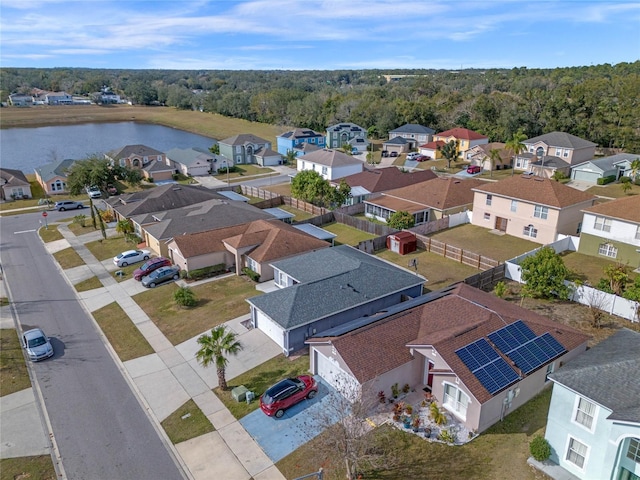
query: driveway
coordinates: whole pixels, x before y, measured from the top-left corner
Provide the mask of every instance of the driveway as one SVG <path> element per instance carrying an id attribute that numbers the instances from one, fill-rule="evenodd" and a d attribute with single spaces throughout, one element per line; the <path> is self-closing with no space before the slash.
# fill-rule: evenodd
<path id="1" fill-rule="evenodd" d="M 339 394 L 319 377 L 315 376 L 318 386 L 318 395 L 310 400 L 305 400 L 287 410 L 281 419 L 267 416 L 259 408 L 240 420 L 241 424 L 260 446 L 270 459 L 275 463 L 291 453 L 321 433 L 326 428 L 340 419 L 336 411 L 336 406 L 342 403 L 332 399 Z"/>

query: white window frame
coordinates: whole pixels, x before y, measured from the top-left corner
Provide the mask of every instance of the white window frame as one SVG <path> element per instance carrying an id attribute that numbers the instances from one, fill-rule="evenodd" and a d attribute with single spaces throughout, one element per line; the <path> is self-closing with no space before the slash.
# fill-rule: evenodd
<path id="1" fill-rule="evenodd" d="M 517 200 L 512 200 L 511 203 L 510 211 L 513 212 L 517 212 L 517 204 L 518 204 Z"/>
<path id="2" fill-rule="evenodd" d="M 555 371 L 555 362 L 551 362 L 553 363 L 548 364 L 546 368 L 545 382 L 548 382 L 549 380 L 548 376 L 551 374 Z"/>
<path id="3" fill-rule="evenodd" d="M 609 218 L 600 216 L 596 216 L 595 218 L 594 225 L 594 229 L 606 232 L 610 232 L 611 230 L 612 220 Z"/>
<path id="4" fill-rule="evenodd" d="M 485 212 L 484 215 L 483 219 L 489 221 L 491 218 L 491 214 L 487 212 Z"/>
<path id="5" fill-rule="evenodd" d="M 598 250 L 598 254 L 609 258 L 617 258 L 618 248 L 613 245 L 610 243 L 602 243 L 604 244 L 600 244 Z"/>
<path id="6" fill-rule="evenodd" d="M 525 226 L 523 229 L 523 236 L 531 238 L 537 238 L 537 235 L 538 231 L 532 224 Z"/>
<path id="7" fill-rule="evenodd" d="M 549 210 L 548 207 L 540 205 L 535 205 L 534 208 L 534 217 L 546 220 L 548 218 L 548 214 Z"/>
<path id="8" fill-rule="evenodd" d="M 485 200 L 486 205 L 491 206 L 492 204 L 492 194 L 487 194 L 486 197 L 486 202 Z"/>
<path id="9" fill-rule="evenodd" d="M 471 403 L 470 397 L 462 390 L 457 386 L 448 382 L 444 382 L 443 387 L 443 406 L 449 411 L 461 419 L 466 420 L 467 413 L 469 404 Z M 448 388 L 452 390 L 451 394 L 447 392 Z"/>
<path id="10" fill-rule="evenodd" d="M 640 240 L 640 225 L 639 225 L 636 230 L 635 237 L 636 240 Z"/>
<path id="11" fill-rule="evenodd" d="M 628 449 L 627 447 L 626 457 L 635 462 L 640 464 L 640 438 L 630 438 Z"/>
<path id="12" fill-rule="evenodd" d="M 325 176 L 328 174 L 328 167 L 326 166 L 322 166 L 322 175 Z"/>
<path id="13" fill-rule="evenodd" d="M 583 396 L 576 395 L 574 407 L 572 415 L 572 421 L 571 422 L 592 433 L 595 428 L 598 409 L 598 405 Z"/>
<path id="14" fill-rule="evenodd" d="M 585 465 L 586 467 L 589 451 L 589 446 L 576 438 L 570 435 L 567 438 L 567 445 L 564 457 L 565 461 L 571 464 L 575 468 L 582 472 L 585 471 Z M 569 457 L 572 452 L 577 456 L 582 457 L 582 466 L 578 465 L 574 460 Z M 574 446 L 574 442 L 580 445 L 580 447 L 584 447 L 584 455 L 578 453 Z"/>

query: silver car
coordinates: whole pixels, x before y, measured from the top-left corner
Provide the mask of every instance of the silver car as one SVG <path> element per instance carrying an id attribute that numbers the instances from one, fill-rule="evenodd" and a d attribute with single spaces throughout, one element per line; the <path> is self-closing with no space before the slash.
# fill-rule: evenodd
<path id="1" fill-rule="evenodd" d="M 55 209 L 59 211 L 62 211 L 74 209 L 80 209 L 84 208 L 84 204 L 82 202 L 67 200 L 63 201 L 59 201 L 55 203 Z"/>
<path id="2" fill-rule="evenodd" d="M 40 328 L 34 328 L 23 333 L 22 338 L 22 344 L 30 360 L 37 361 L 51 357 L 54 353 L 53 348 L 48 338 Z"/>
<path id="3" fill-rule="evenodd" d="M 123 252 L 112 259 L 114 263 L 117 267 L 125 267 L 132 264 L 148 260 L 152 253 L 148 250 L 129 250 L 124 252 Z"/>

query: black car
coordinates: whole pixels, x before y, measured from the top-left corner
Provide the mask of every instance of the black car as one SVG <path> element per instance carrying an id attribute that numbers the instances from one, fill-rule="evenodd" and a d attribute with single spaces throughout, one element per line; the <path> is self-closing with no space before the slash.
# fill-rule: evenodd
<path id="1" fill-rule="evenodd" d="M 394 151 L 393 151 L 391 152 L 390 153 L 390 157 L 397 157 L 398 155 L 398 153 Z"/>
<path id="2" fill-rule="evenodd" d="M 381 156 L 383 157 L 387 157 L 389 156 L 389 152 L 385 150 L 381 152 Z"/>
<path id="3" fill-rule="evenodd" d="M 149 288 L 153 288 L 159 284 L 173 280 L 178 280 L 180 277 L 180 268 L 177 266 L 165 266 L 153 271 L 148 275 L 142 278 L 142 285 Z"/>

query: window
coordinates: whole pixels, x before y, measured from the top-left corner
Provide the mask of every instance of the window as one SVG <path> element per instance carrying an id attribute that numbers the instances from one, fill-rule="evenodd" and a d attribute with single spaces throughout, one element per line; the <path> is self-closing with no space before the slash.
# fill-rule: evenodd
<path id="1" fill-rule="evenodd" d="M 617 258 L 617 248 L 609 243 L 599 244 L 598 254 L 601 255 L 606 256 L 612 258 Z"/>
<path id="2" fill-rule="evenodd" d="M 450 384 L 445 384 L 443 403 L 447 408 L 462 418 L 466 418 L 467 409 L 469 401 L 469 397 L 461 390 L 455 386 Z"/>
<path id="3" fill-rule="evenodd" d="M 547 365 L 546 372 L 546 376 L 545 381 L 549 381 L 548 376 L 549 375 L 553 373 L 555 369 L 555 362 L 551 362 L 553 363 Z"/>
<path id="4" fill-rule="evenodd" d="M 590 402 L 584 398 L 581 397 L 578 402 L 575 416 L 574 421 L 584 426 L 589 429 L 592 428 L 595 411 L 596 408 L 594 403 Z"/>
<path id="5" fill-rule="evenodd" d="M 490 220 L 491 216 L 491 214 L 489 213 L 484 213 L 484 220 Z"/>
<path id="6" fill-rule="evenodd" d="M 56 191 L 62 191 L 66 188 L 66 184 L 65 183 L 60 181 L 61 180 L 57 180 L 51 184 L 51 190 L 55 192 Z"/>
<path id="7" fill-rule="evenodd" d="M 486 200 L 486 205 L 491 205 L 492 203 L 492 195 L 488 194 L 487 193 Z"/>
<path id="8" fill-rule="evenodd" d="M 324 166 L 322 166 L 322 175 L 325 176 L 328 174 L 328 167 Z"/>
<path id="9" fill-rule="evenodd" d="M 536 155 L 539 159 L 540 158 L 545 154 L 544 149 L 543 147 L 538 147 L 536 150 Z"/>
<path id="10" fill-rule="evenodd" d="M 638 226 L 636 230 L 635 237 L 636 240 L 640 240 L 640 226 Z"/>
<path id="11" fill-rule="evenodd" d="M 534 208 L 534 217 L 543 219 L 547 219 L 548 215 L 548 207 L 541 206 L 537 204 Z"/>
<path id="12" fill-rule="evenodd" d="M 517 210 L 517 203 L 519 203 L 515 200 L 512 200 L 511 203 L 511 208 L 510 208 L 512 212 L 516 212 Z"/>
<path id="13" fill-rule="evenodd" d="M 611 228 L 612 221 L 610 218 L 600 217 L 596 217 L 594 225 L 594 229 L 599 230 L 606 232 L 610 232 Z"/>
<path id="14" fill-rule="evenodd" d="M 562 154 L 563 149 L 559 148 L 556 148 L 556 156 L 560 157 Z"/>
<path id="15" fill-rule="evenodd" d="M 524 227 L 523 234 L 525 236 L 531 237 L 532 238 L 536 238 L 537 236 L 537 230 L 533 225 L 529 225 Z"/>
<path id="16" fill-rule="evenodd" d="M 583 468 L 587 451 L 587 446 L 583 444 L 574 438 L 570 438 L 569 444 L 566 457 L 566 460 L 572 463 L 577 466 L 581 469 Z"/>
<path id="17" fill-rule="evenodd" d="M 563 157 L 565 157 L 565 158 L 569 156 L 569 150 L 567 149 L 565 149 L 563 153 Z"/>
<path id="18" fill-rule="evenodd" d="M 629 447 L 626 456 L 637 463 L 640 463 L 640 439 L 635 438 L 631 438 L 629 443 Z"/>

